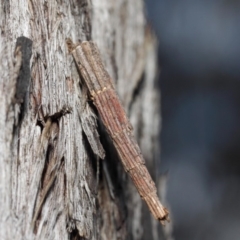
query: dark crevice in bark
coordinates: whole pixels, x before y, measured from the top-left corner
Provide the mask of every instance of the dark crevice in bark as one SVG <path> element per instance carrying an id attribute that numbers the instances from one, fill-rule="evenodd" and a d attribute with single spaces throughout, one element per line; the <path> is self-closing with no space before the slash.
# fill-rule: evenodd
<path id="1" fill-rule="evenodd" d="M 140 79 L 133 92 L 131 100 L 129 104 L 128 111 L 128 112 L 132 112 L 132 107 L 134 103 L 136 100 L 136 98 L 140 96 L 142 91 L 144 90 L 145 74 L 143 73 Z"/>
<path id="2" fill-rule="evenodd" d="M 89 240 L 84 237 L 81 237 L 79 234 L 78 230 L 76 229 L 72 230 L 72 232 L 70 234 L 70 240 Z"/>

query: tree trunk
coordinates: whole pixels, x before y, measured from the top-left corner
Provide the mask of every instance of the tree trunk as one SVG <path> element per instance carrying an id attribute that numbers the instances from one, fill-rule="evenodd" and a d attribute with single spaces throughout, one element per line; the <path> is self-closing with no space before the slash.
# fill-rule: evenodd
<path id="1" fill-rule="evenodd" d="M 146 24 L 143 2 L 138 0 L 102 0 L 40 1 L 0 0 L 0 26 L 1 30 L 0 47 L 1 58 L 0 63 L 0 117 L 0 146 L 1 150 L 0 163 L 0 233 L 1 239 L 145 239 L 159 239 L 158 223 L 151 216 L 124 170 L 91 102 L 87 97 L 86 92 L 72 57 L 68 52 L 65 38 L 70 38 L 75 42 L 82 40 L 91 40 L 97 43 L 106 67 L 113 79 L 123 105 L 135 130 L 135 134 L 152 176 L 156 174 L 154 162 L 158 146 L 159 120 L 159 93 L 155 83 L 156 67 L 156 42 Z M 105 151 L 105 160 L 99 159 L 104 156 Z"/>

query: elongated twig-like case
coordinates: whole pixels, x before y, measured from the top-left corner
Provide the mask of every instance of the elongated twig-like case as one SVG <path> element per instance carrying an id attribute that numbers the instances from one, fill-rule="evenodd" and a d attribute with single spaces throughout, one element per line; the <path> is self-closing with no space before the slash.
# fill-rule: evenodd
<path id="1" fill-rule="evenodd" d="M 168 220 L 168 213 L 167 209 L 163 207 L 158 198 L 155 185 L 147 169 L 141 152 L 132 132 L 132 127 L 120 102 L 117 94 L 114 88 L 112 80 L 108 73 L 105 69 L 101 59 L 99 51 L 96 45 L 93 42 L 85 41 L 71 48 L 71 51 L 76 62 L 78 68 L 86 84 L 93 102 L 97 109 L 101 119 L 119 155 L 125 170 L 129 174 L 141 197 L 144 199 L 155 218 L 159 220 L 163 225 L 165 220 Z"/>

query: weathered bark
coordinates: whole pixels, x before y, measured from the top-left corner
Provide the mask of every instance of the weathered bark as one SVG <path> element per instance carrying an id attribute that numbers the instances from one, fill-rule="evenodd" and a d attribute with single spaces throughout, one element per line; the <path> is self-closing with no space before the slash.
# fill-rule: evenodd
<path id="1" fill-rule="evenodd" d="M 104 130 L 93 106 L 86 95 L 85 87 L 82 83 L 72 57 L 67 51 L 66 38 L 71 38 L 75 43 L 79 40 L 92 40 L 97 43 L 108 71 L 115 81 L 115 85 L 133 126 L 148 167 L 154 176 L 154 161 L 159 130 L 159 93 L 155 85 L 156 65 L 156 43 L 146 25 L 143 2 L 138 0 L 129 0 L 55 1 L 2 1 L 0 3 L 0 26 L 1 30 L 0 45 L 1 58 L 0 63 L 0 129 L 0 153 L 0 233 L 1 239 L 159 239 L 158 227 L 123 170 L 116 153 Z M 105 150 L 106 156 L 104 160 L 100 160 L 104 155 Z M 18 38 L 22 36 L 29 38 Z"/>

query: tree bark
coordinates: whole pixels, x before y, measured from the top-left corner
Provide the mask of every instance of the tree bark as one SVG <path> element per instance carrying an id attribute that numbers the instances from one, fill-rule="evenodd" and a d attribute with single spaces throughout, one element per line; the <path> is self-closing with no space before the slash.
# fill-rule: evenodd
<path id="1" fill-rule="evenodd" d="M 155 158 L 158 152 L 159 116 L 159 92 L 156 86 L 156 41 L 146 24 L 143 2 L 138 0 L 100 0 L 42 1 L 0 0 L 0 26 L 1 30 L 0 45 L 1 58 L 0 63 L 0 117 L 0 153 L 0 233 L 1 239 L 155 239 L 159 239 L 160 233 L 157 221 L 153 219 L 121 165 L 115 150 L 98 118 L 96 111 L 88 97 L 72 57 L 67 51 L 66 38 L 70 38 L 75 42 L 82 40 L 91 40 L 97 43 L 107 69 L 115 81 L 115 85 L 123 105 L 135 130 L 135 134 L 153 179 L 156 173 Z"/>

